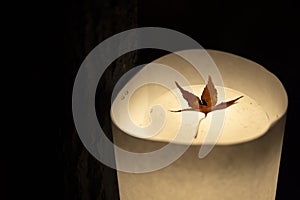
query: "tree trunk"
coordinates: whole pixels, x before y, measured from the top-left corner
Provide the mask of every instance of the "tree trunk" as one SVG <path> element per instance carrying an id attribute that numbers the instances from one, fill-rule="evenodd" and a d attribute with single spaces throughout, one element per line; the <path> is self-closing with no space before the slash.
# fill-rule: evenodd
<path id="1" fill-rule="evenodd" d="M 105 39 L 113 35 L 122 31 L 137 27 L 137 0 L 116 1 L 104 0 L 100 1 L 94 0 L 81 0 L 70 2 L 67 6 L 65 14 L 67 19 L 65 41 L 67 47 L 66 62 L 66 71 L 65 90 L 67 95 L 64 120 L 65 119 L 61 134 L 63 150 L 62 158 L 64 166 L 64 200 L 68 199 L 72 200 L 79 199 L 90 200 L 94 199 L 101 200 L 115 200 L 119 199 L 118 184 L 116 170 L 110 168 L 97 161 L 85 148 L 79 138 L 72 119 L 71 102 L 73 82 L 79 67 L 84 59 L 91 50 Z M 97 97 L 102 97 L 101 105 L 96 101 L 96 108 L 100 109 L 99 121 L 101 126 L 108 137 L 112 140 L 111 123 L 109 112 L 110 110 L 110 98 L 113 87 L 120 76 L 135 64 L 136 54 L 133 52 L 123 56 L 115 62 L 106 70 L 99 83 Z M 107 106 L 101 106 L 103 103 Z"/>

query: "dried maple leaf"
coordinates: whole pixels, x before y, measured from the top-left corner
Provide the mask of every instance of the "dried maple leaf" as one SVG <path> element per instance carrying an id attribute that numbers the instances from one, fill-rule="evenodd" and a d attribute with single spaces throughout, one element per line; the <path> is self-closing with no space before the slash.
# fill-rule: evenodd
<path id="1" fill-rule="evenodd" d="M 171 112 L 193 111 L 201 112 L 205 114 L 205 115 L 204 119 L 210 111 L 211 112 L 215 110 L 219 110 L 224 109 L 234 104 L 239 99 L 243 97 L 244 96 L 241 96 L 233 100 L 226 102 L 224 102 L 217 104 L 217 91 L 214 85 L 210 76 L 209 77 L 208 82 L 202 93 L 201 98 L 201 99 L 197 96 L 185 90 L 176 82 L 175 83 L 176 85 L 179 89 L 182 94 L 183 98 L 187 101 L 190 107 L 185 109 L 172 111 Z"/>

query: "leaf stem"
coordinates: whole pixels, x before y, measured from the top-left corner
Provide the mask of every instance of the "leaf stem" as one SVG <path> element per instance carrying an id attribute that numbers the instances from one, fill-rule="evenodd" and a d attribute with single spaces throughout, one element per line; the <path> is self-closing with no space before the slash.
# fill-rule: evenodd
<path id="1" fill-rule="evenodd" d="M 206 113 L 205 116 L 205 117 L 200 119 L 198 123 L 197 130 L 196 128 L 196 133 L 194 138 L 196 139 L 198 134 L 201 121 L 205 119 L 207 115 Z"/>

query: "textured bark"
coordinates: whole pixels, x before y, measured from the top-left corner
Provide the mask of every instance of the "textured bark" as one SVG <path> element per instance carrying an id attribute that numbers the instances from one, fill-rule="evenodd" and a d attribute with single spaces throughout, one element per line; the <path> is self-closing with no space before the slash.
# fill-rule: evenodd
<path id="1" fill-rule="evenodd" d="M 73 83 L 78 69 L 86 55 L 97 45 L 105 39 L 117 33 L 137 26 L 137 5 L 136 0 L 118 1 L 114 1 L 104 0 L 100 1 L 94 0 L 80 0 L 71 2 L 67 5 L 65 14 L 67 19 L 65 41 L 68 51 L 65 58 L 66 70 L 65 90 L 67 95 L 65 105 L 65 109 L 64 124 L 61 133 L 63 153 L 62 156 L 64 167 L 64 199 L 103 200 L 114 200 L 119 199 L 118 185 L 116 171 L 104 165 L 95 159 L 85 148 L 79 138 L 73 123 L 70 103 Z M 109 114 L 110 106 L 110 96 L 114 85 L 120 76 L 132 66 L 133 66 L 136 59 L 136 53 L 131 53 L 123 56 L 111 65 L 102 77 L 99 84 L 97 97 L 101 97 L 101 101 L 96 101 L 96 108 L 99 108 L 98 113 L 101 113 L 99 120 L 100 124 L 109 138 L 112 139 L 111 128 L 111 122 Z"/>

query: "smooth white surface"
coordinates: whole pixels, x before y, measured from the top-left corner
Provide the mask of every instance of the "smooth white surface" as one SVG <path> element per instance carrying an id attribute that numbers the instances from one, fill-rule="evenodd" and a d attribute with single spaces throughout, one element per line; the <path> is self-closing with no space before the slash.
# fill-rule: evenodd
<path id="1" fill-rule="evenodd" d="M 275 196 L 282 142 L 284 131 L 286 112 L 288 102 L 286 93 L 280 81 L 271 73 L 258 64 L 244 58 L 224 52 L 210 50 L 208 51 L 221 72 L 225 88 L 226 100 L 231 100 L 241 95 L 245 95 L 238 103 L 226 109 L 226 117 L 223 131 L 216 146 L 204 159 L 198 159 L 199 145 L 194 145 L 189 147 L 182 157 L 167 167 L 151 173 L 135 174 L 118 171 L 118 177 L 121 200 L 146 200 L 150 199 L 161 200 L 169 199 L 176 200 L 188 199 L 193 200 L 203 199 L 214 200 L 274 200 Z M 160 103 L 164 109 L 178 109 L 185 108 L 186 104 L 178 90 L 173 87 L 172 91 L 157 85 L 149 85 L 139 88 L 128 100 L 128 109 L 133 123 L 142 127 L 152 123 L 149 113 L 152 105 Z M 167 141 L 174 136 L 172 131 L 166 133 L 160 132 L 151 138 L 140 139 L 123 130 L 127 126 L 120 126 L 121 116 L 120 118 L 117 111 L 114 116 L 112 111 L 114 141 L 116 145 L 128 151 L 141 153 L 154 151 L 165 146 Z M 153 62 L 169 65 L 184 75 L 190 84 L 185 84 L 179 80 L 183 87 L 191 85 L 195 94 L 201 94 L 205 78 L 204 79 L 194 70 L 192 66 L 177 55 L 169 54 L 158 59 Z M 132 84 L 146 76 L 156 76 L 157 74 L 170 80 L 174 86 L 175 76 L 162 73 L 156 68 L 156 73 L 147 73 L 143 70 L 134 77 L 129 84 L 124 85 L 124 91 L 132 91 Z M 166 121 L 163 128 L 176 130 L 181 113 L 171 113 L 166 111 Z M 194 143 L 201 142 L 205 131 L 210 121 L 211 114 L 208 114 L 208 118 L 201 122 L 199 135 Z M 183 54 L 197 55 L 197 50 L 180 52 Z M 191 117 L 203 117 L 203 114 L 191 114 Z M 118 98 L 113 105 L 112 110 L 118 103 Z M 189 134 L 194 134 L 192 125 Z M 172 119 L 174 123 L 169 123 Z"/>
<path id="2" fill-rule="evenodd" d="M 168 54 L 148 64 L 131 79 L 123 88 L 117 96 L 112 105 L 111 114 L 113 122 L 125 133 L 138 138 L 144 138 L 148 140 L 166 142 L 171 142 L 176 135 L 180 124 L 184 126 L 188 126 L 189 130 L 185 135 L 194 134 L 198 124 L 196 123 L 189 123 L 189 119 L 201 119 L 204 115 L 200 113 L 191 113 L 181 121 L 180 113 L 171 113 L 167 111 L 170 109 L 180 109 L 188 107 L 178 90 L 175 86 L 174 81 L 179 82 L 182 86 L 187 85 L 187 90 L 195 89 L 195 94 L 201 95 L 205 82 L 199 73 L 196 72 L 192 65 L 176 54 Z M 223 52 L 215 51 L 207 51 L 211 55 L 218 68 L 221 73 L 224 84 L 225 97 L 224 101 L 228 101 L 243 95 L 244 97 L 238 101 L 238 103 L 226 109 L 224 127 L 216 144 L 223 145 L 229 145 L 249 141 L 257 138 L 261 136 L 286 112 L 287 104 L 287 96 L 283 87 L 279 80 L 272 74 L 256 63 L 241 57 Z M 198 137 L 192 144 L 203 144 L 203 138 L 206 134 L 213 114 L 210 113 L 200 124 Z M 188 50 L 177 53 L 184 56 L 197 56 L 200 50 Z M 157 80 L 158 83 L 163 81 L 165 85 L 171 86 L 173 93 L 168 89 L 158 84 L 144 84 L 149 80 Z M 190 142 L 184 140 L 175 143 L 185 144 Z M 222 94 L 222 88 L 218 88 L 218 94 Z M 169 66 L 168 68 L 160 66 L 161 65 Z"/>

